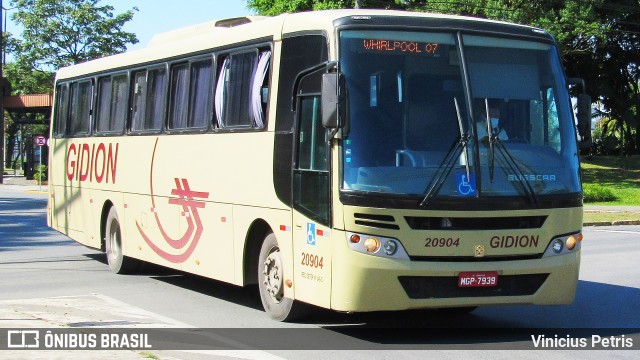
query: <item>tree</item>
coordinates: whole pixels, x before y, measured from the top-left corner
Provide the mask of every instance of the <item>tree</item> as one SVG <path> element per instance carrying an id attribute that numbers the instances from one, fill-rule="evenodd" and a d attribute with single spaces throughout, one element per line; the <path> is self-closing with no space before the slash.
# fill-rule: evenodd
<path id="1" fill-rule="evenodd" d="M 54 73 L 41 71 L 32 70 L 24 67 L 17 63 L 8 63 L 3 66 L 3 75 L 12 85 L 12 95 L 51 93 L 53 88 Z M 5 117 L 7 143 L 6 152 L 6 168 L 12 168 L 11 161 L 19 128 L 17 124 L 9 117 Z M 37 119 L 42 124 L 36 124 L 24 125 L 22 129 L 26 134 L 44 134 L 48 132 L 48 119 L 43 115 L 39 115 Z"/>
<path id="2" fill-rule="evenodd" d="M 635 152 L 640 154 L 640 33 L 638 29 L 640 22 L 640 7 L 637 0 L 453 0 L 449 1 L 433 0 L 360 0 L 362 8 L 373 8 L 398 9 L 464 15 L 514 22 L 543 28 L 553 35 L 557 41 L 568 77 L 580 77 L 585 78 L 589 95 L 603 104 L 607 115 L 612 121 L 626 124 L 619 140 L 635 144 Z M 289 12 L 335 8 L 354 8 L 354 0 L 248 0 L 246 5 L 261 14 L 275 15 L 285 11 Z M 635 141 L 630 141 L 633 133 L 635 127 Z"/>
<path id="3" fill-rule="evenodd" d="M 316 10 L 322 10 L 348 8 L 368 8 L 391 9 L 407 9 L 410 1 L 402 0 L 247 0 L 247 7 L 254 10 L 261 15 L 273 16 L 287 12 L 291 13 L 296 12 Z"/>
<path id="4" fill-rule="evenodd" d="M 12 19 L 23 27 L 22 40 L 16 40 L 15 58 L 17 63 L 34 70 L 54 71 L 61 67 L 82 62 L 126 51 L 126 44 L 134 44 L 138 42 L 136 35 L 122 30 L 123 25 L 133 17 L 136 8 L 114 16 L 113 6 L 108 5 L 98 6 L 99 0 L 12 0 L 12 5 L 17 7 L 17 11 L 12 15 Z"/>

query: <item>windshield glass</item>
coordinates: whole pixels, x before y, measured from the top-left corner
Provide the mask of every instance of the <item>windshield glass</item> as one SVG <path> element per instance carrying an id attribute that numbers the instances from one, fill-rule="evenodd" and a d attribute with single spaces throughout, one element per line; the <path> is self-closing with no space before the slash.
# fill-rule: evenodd
<path id="1" fill-rule="evenodd" d="M 555 47 L 544 43 L 464 35 L 462 52 L 454 34 L 392 31 L 350 31 L 340 32 L 340 70 L 346 78 L 350 126 L 344 130 L 343 165 L 343 190 L 428 196 L 530 196 L 579 192 L 578 162 L 575 130 L 565 84 Z M 469 81 L 469 88 L 463 85 L 465 67 Z M 462 141 L 468 135 L 469 143 Z"/>

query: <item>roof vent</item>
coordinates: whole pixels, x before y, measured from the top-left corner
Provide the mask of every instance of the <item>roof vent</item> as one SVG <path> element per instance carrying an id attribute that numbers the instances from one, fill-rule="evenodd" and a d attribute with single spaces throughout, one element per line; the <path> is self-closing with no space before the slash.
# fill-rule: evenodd
<path id="1" fill-rule="evenodd" d="M 244 17 L 239 17 L 220 20 L 215 22 L 215 27 L 225 27 L 229 28 L 250 23 L 258 21 L 268 17 L 262 16 L 246 16 Z"/>

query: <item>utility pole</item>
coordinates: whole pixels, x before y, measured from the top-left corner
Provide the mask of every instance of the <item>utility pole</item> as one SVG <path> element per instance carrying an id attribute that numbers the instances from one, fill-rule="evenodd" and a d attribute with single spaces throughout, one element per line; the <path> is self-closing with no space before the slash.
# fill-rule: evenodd
<path id="1" fill-rule="evenodd" d="M 355 9 L 360 9 L 361 7 L 361 0 L 355 0 Z"/>
<path id="2" fill-rule="evenodd" d="M 4 116 L 4 91 L 0 90 L 0 184 L 4 183 L 3 182 L 4 167 L 5 145 L 5 134 L 4 129 L 5 125 Z M 4 40 L 3 21 L 2 11 L 4 11 L 3 2 L 4 1 L 0 0 L 0 30 L 2 33 L 0 40 L 0 81 L 3 77 L 3 72 L 4 60 L 3 62 L 5 47 Z"/>

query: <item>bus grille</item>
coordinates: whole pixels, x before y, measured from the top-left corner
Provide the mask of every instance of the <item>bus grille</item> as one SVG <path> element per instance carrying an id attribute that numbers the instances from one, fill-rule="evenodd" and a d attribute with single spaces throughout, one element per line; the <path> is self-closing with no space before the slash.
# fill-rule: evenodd
<path id="1" fill-rule="evenodd" d="M 395 222 L 395 218 L 390 215 L 382 215 L 370 214 L 354 213 L 355 223 L 358 225 L 379 228 L 394 230 L 399 230 L 400 228 Z"/>
<path id="2" fill-rule="evenodd" d="M 458 277 L 440 277 L 400 276 L 399 280 L 410 299 L 449 298 L 476 297 L 515 296 L 524 296 L 534 294 L 542 285 L 546 280 L 549 274 L 528 274 L 526 275 L 508 275 L 500 276 L 498 280 L 498 285 L 494 287 L 458 287 Z"/>
<path id="3" fill-rule="evenodd" d="M 449 217 L 421 217 L 405 216 L 405 219 L 410 227 L 415 230 L 492 230 L 515 229 L 532 229 L 541 228 L 546 220 L 547 216 L 529 216 L 507 217 L 489 217 L 471 218 Z"/>

